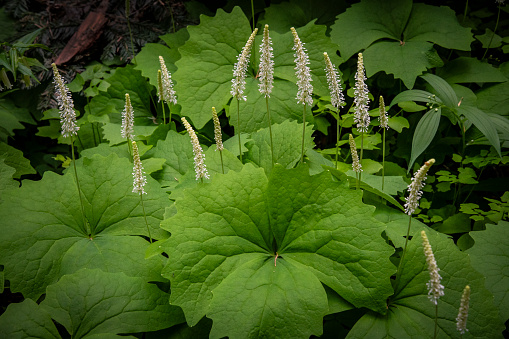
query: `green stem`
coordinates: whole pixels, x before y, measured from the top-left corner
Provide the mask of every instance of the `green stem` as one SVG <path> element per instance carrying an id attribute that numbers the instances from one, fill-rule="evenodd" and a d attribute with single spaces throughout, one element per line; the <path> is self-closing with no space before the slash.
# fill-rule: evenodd
<path id="1" fill-rule="evenodd" d="M 148 223 L 146 216 L 145 210 L 144 208 L 143 197 L 142 199 L 143 195 L 144 194 L 140 193 L 140 199 L 143 212 L 144 218 L 148 233 L 150 242 L 151 244 L 153 241 L 151 235 L 150 229 Z"/>
<path id="2" fill-rule="evenodd" d="M 239 99 L 237 99 L 237 120 L 237 129 L 239 148 L 239 150 L 240 160 L 242 164 L 242 149 L 241 144 L 240 125 L 240 108 Z"/>
<path id="3" fill-rule="evenodd" d="M 171 5 L 171 3 L 169 6 L 171 19 L 172 23 L 173 33 L 177 32 L 176 31 L 176 27 L 174 19 L 173 11 Z"/>
<path id="4" fill-rule="evenodd" d="M 171 106 L 172 105 L 168 104 L 169 118 L 168 123 L 171 124 L 172 119 L 171 114 L 172 114 L 171 110 Z"/>
<path id="5" fill-rule="evenodd" d="M 128 0 L 126 0 L 125 4 L 126 8 L 126 16 L 127 22 L 130 38 L 131 48 L 133 59 L 135 64 L 137 64 L 134 52 L 134 48 L 132 32 L 129 18 L 130 12 L 130 1 Z"/>
<path id="6" fill-rule="evenodd" d="M 411 222 L 412 218 L 410 214 L 409 216 L 409 220 L 406 238 L 404 247 L 400 261 L 398 267 L 396 275 L 396 279 L 394 291 L 397 293 L 398 289 L 398 286 L 402 275 L 404 266 L 403 265 L 404 260 L 407 248 L 407 245 L 409 237 L 411 226 Z"/>
<path id="7" fill-rule="evenodd" d="M 163 119 L 163 125 L 166 124 L 165 111 L 165 107 L 164 100 L 161 100 L 162 105 Z"/>
<path id="8" fill-rule="evenodd" d="M 361 132 L 360 137 L 361 135 L 361 150 L 360 152 L 359 165 L 360 163 L 362 167 L 363 153 L 363 144 L 364 136 L 364 132 Z M 359 181 L 361 181 L 362 172 L 363 171 L 359 172 Z"/>
<path id="9" fill-rule="evenodd" d="M 253 32 L 255 28 L 255 21 L 254 4 L 254 0 L 251 0 L 252 19 L 252 28 Z M 253 48 L 252 51 L 253 59 L 252 57 L 253 62 L 256 62 L 256 48 Z"/>
<path id="10" fill-rule="evenodd" d="M 92 129 L 93 135 L 94 145 L 97 146 L 96 138 L 96 134 L 95 123 L 92 123 Z"/>
<path id="11" fill-rule="evenodd" d="M 271 125 L 271 118 L 270 114 L 268 97 L 266 95 L 266 103 L 268 118 L 268 122 L 270 138 L 271 156 L 272 164 L 272 168 L 273 168 L 275 163 L 274 159 L 273 142 L 272 132 Z"/>
<path id="12" fill-rule="evenodd" d="M 493 40 L 493 38 L 496 33 L 498 27 L 500 15 L 501 7 L 499 3 L 498 7 L 498 11 L 496 23 L 495 27 L 490 39 L 489 43 L 481 60 L 481 61 L 484 60 Z"/>
<path id="13" fill-rule="evenodd" d="M 339 120 L 339 109 L 337 109 L 337 126 L 336 130 L 337 134 L 336 143 L 336 155 L 335 159 L 336 163 L 336 169 L 338 169 L 338 162 L 339 144 L 340 131 Z"/>
<path id="14" fill-rule="evenodd" d="M 382 148 L 383 146 L 382 168 L 382 193 L 384 190 L 384 186 L 385 168 L 385 142 L 386 132 L 386 128 L 383 128 L 383 141 Z"/>
<path id="15" fill-rule="evenodd" d="M 134 162 L 132 146 L 132 142 L 128 137 L 127 142 L 128 146 L 128 150 L 130 157 L 131 162 Z"/>
<path id="16" fill-rule="evenodd" d="M 304 163 L 304 144 L 305 136 L 306 118 L 306 103 L 304 103 L 303 116 L 303 132 L 302 139 L 301 156 L 301 164 Z"/>
<path id="17" fill-rule="evenodd" d="M 223 160 L 222 151 L 218 151 L 220 152 L 220 157 L 222 170 L 222 174 L 224 174 L 224 169 Z"/>
<path id="18" fill-rule="evenodd" d="M 71 134 L 70 138 L 71 142 L 71 148 L 73 164 L 74 171 L 76 183 L 77 186 L 80 203 L 83 220 L 85 228 L 85 232 L 87 233 L 90 238 L 91 234 L 91 231 L 85 216 L 84 206 L 83 203 L 79 181 L 77 173 L 75 156 L 74 147 L 74 142 Z"/>
<path id="19" fill-rule="evenodd" d="M 436 339 L 437 338 L 438 324 L 438 302 L 435 306 L 435 320 L 434 333 L 434 337 L 432 338 Z"/>
<path id="20" fill-rule="evenodd" d="M 468 6 L 468 0 L 466 0 L 465 7 L 463 15 L 462 24 L 463 25 L 467 14 Z"/>

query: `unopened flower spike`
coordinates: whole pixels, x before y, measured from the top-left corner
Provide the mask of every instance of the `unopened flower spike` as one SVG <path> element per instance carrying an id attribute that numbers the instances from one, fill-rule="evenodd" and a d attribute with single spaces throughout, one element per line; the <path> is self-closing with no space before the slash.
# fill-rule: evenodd
<path id="1" fill-rule="evenodd" d="M 388 123 L 388 117 L 385 106 L 383 97 L 381 96 L 380 95 L 379 106 L 379 111 L 380 115 L 379 116 L 380 127 L 387 129 L 389 128 Z"/>
<path id="2" fill-rule="evenodd" d="M 177 104 L 176 92 L 174 91 L 173 87 L 173 83 L 171 77 L 171 75 L 167 69 L 163 56 L 159 56 L 160 66 L 161 66 L 162 90 L 162 96 L 165 102 L 168 104 L 170 103 Z"/>
<path id="3" fill-rule="evenodd" d="M 250 57 L 251 49 L 256 35 L 258 30 L 259 29 L 255 28 L 242 50 L 242 51 L 237 58 L 237 62 L 234 66 L 233 73 L 232 85 L 230 93 L 238 100 L 242 100 L 247 101 L 246 97 L 244 93 L 246 83 L 245 79 Z"/>
<path id="4" fill-rule="evenodd" d="M 362 171 L 362 165 L 360 164 L 358 155 L 355 141 L 352 135 L 353 134 L 349 134 L 349 141 L 352 158 L 352 167 L 354 172 L 359 173 Z"/>
<path id="5" fill-rule="evenodd" d="M 421 235 L 423 243 L 423 248 L 426 259 L 427 264 L 430 277 L 429 281 L 426 285 L 428 288 L 428 298 L 433 304 L 437 305 L 439 298 L 444 295 L 444 286 L 440 284 L 442 278 L 438 272 L 441 270 L 438 267 L 430 244 L 425 231 L 421 231 Z"/>
<path id="6" fill-rule="evenodd" d="M 269 27 L 266 23 L 263 34 L 262 42 L 260 46 L 260 54 L 259 79 L 259 89 L 260 93 L 265 95 L 265 97 L 270 97 L 271 91 L 272 91 L 274 78 L 273 77 L 274 70 L 273 51 L 271 38 L 269 36 Z"/>
<path id="7" fill-rule="evenodd" d="M 313 86 L 311 85 L 312 77 L 311 79 L 310 69 L 308 65 L 310 64 L 306 49 L 300 39 L 295 29 L 292 26 L 291 30 L 294 37 L 294 46 L 292 49 L 296 52 L 294 53 L 296 68 L 295 66 L 297 81 L 298 91 L 296 99 L 297 99 L 298 103 L 306 104 L 312 106 L 313 101 L 312 98 Z"/>
<path id="8" fill-rule="evenodd" d="M 126 138 L 131 141 L 135 138 L 134 133 L 133 127 L 134 123 L 134 113 L 129 94 L 127 92 L 125 95 L 126 104 L 125 102 L 125 108 L 123 112 L 122 113 L 122 117 L 121 134 L 122 138 Z"/>
<path id="9" fill-rule="evenodd" d="M 359 53 L 358 56 L 357 71 L 355 75 L 356 85 L 355 83 L 354 100 L 355 109 L 354 112 L 354 122 L 357 123 L 357 127 L 360 132 L 367 132 L 369 125 L 370 121 L 370 117 L 368 112 L 369 106 L 369 92 L 366 83 L 365 84 L 366 79 L 362 53 Z"/>
<path id="10" fill-rule="evenodd" d="M 196 176 L 196 180 L 207 178 L 208 180 L 209 176 L 204 162 L 205 160 L 205 156 L 201 147 L 197 136 L 191 125 L 188 122 L 185 117 L 181 117 L 182 121 L 185 127 L 189 134 L 193 148 L 194 156 L 194 160 Z"/>
<path id="11" fill-rule="evenodd" d="M 141 161 L 137 145 L 135 141 L 132 141 L 134 167 L 133 168 L 133 193 L 148 194 L 144 190 L 144 185 L 147 183 L 146 178 Z"/>
<path id="12" fill-rule="evenodd" d="M 164 94 L 163 96 L 164 89 L 163 91 L 162 73 L 160 69 L 158 71 L 158 102 L 161 102 L 161 100 L 164 100 Z"/>
<path id="13" fill-rule="evenodd" d="M 57 68 L 55 63 L 53 63 L 52 66 L 54 74 L 54 81 L 56 93 L 56 98 L 59 106 L 60 116 L 60 120 L 62 127 L 62 132 L 61 132 L 64 137 L 68 137 L 73 135 L 77 135 L 79 128 L 76 123 L 76 115 L 74 110 L 74 106 L 70 91 L 66 85 Z"/>
<path id="14" fill-rule="evenodd" d="M 419 201 L 422 195 L 421 189 L 425 186 L 426 175 L 430 167 L 435 163 L 435 159 L 430 159 L 415 173 L 410 185 L 408 186 L 408 190 L 409 194 L 406 198 L 406 202 L 404 205 L 405 209 L 405 213 L 409 215 L 413 214 L 415 210 L 419 205 Z"/>
<path id="15" fill-rule="evenodd" d="M 212 107 L 212 111 L 214 127 L 214 132 L 216 144 L 216 150 L 222 151 L 224 149 L 222 141 L 222 137 L 221 128 L 217 113 L 215 107 Z"/>
<path id="16" fill-rule="evenodd" d="M 326 68 L 325 68 L 327 79 L 328 84 L 331 97 L 331 102 L 332 106 L 333 106 L 339 110 L 344 103 L 343 87 L 341 78 L 336 68 L 332 63 L 327 53 L 324 51 L 324 56 Z"/>
<path id="17" fill-rule="evenodd" d="M 461 301 L 458 315 L 456 319 L 457 330 L 462 334 L 463 334 L 469 330 L 466 327 L 468 315 L 470 298 L 470 287 L 468 284 L 464 289 Z"/>

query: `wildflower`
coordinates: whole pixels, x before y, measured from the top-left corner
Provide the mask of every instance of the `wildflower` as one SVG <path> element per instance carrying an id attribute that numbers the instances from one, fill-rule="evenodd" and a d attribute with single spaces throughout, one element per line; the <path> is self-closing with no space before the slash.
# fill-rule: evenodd
<path id="1" fill-rule="evenodd" d="M 205 156 L 201 147 L 197 136 L 191 125 L 188 122 L 185 117 L 182 117 L 182 121 L 184 125 L 190 136 L 193 147 L 195 168 L 196 176 L 196 180 L 207 178 L 208 180 L 209 176 L 204 161 L 205 160 Z"/>
<path id="2" fill-rule="evenodd" d="M 426 175 L 429 169 L 434 163 L 436 159 L 430 159 L 415 173 L 411 183 L 408 187 L 409 194 L 404 205 L 406 214 L 411 215 L 419 205 L 419 200 L 422 196 L 422 192 L 421 190 L 425 185 L 424 181 L 426 180 Z"/>
<path id="3" fill-rule="evenodd" d="M 216 144 L 216 150 L 222 151 L 224 149 L 223 145 L 222 140 L 221 128 L 217 113 L 214 106 L 213 108 L 212 106 L 212 111 L 214 127 L 214 131 Z"/>
<path id="4" fill-rule="evenodd" d="M 388 129 L 389 128 L 388 123 L 388 116 L 386 111 L 385 108 L 384 100 L 382 96 L 380 96 L 379 110 L 380 114 L 379 117 L 380 127 Z"/>
<path id="5" fill-rule="evenodd" d="M 324 53 L 325 62 L 326 66 L 325 70 L 326 72 L 327 80 L 331 96 L 331 104 L 338 109 L 345 103 L 344 98 L 342 91 L 343 90 L 342 81 L 334 64 L 332 64 L 328 55 L 325 51 Z"/>
<path id="6" fill-rule="evenodd" d="M 500 5 L 504 4 L 505 0 L 495 0 L 496 3 Z"/>
<path id="7" fill-rule="evenodd" d="M 291 49 L 295 50 L 295 54 L 294 54 L 296 66 L 294 69 L 296 70 L 297 81 L 298 91 L 296 99 L 298 100 L 298 103 L 312 105 L 312 97 L 313 87 L 311 84 L 312 79 L 310 73 L 310 68 L 306 65 L 309 65 L 309 58 L 306 52 L 307 51 L 300 39 L 295 29 L 292 26 L 291 30 L 294 37 L 294 47 Z"/>
<path id="8" fill-rule="evenodd" d="M 437 266 L 433 252 L 425 231 L 421 231 L 421 235 L 423 243 L 423 248 L 426 259 L 430 276 L 430 280 L 426 285 L 428 288 L 428 297 L 431 302 L 436 305 L 440 297 L 444 295 L 444 286 L 440 283 L 442 279 L 438 272 L 440 270 Z"/>
<path id="9" fill-rule="evenodd" d="M 369 104 L 368 89 L 365 83 L 366 79 L 363 61 L 363 57 L 362 53 L 358 53 L 358 58 L 357 71 L 355 76 L 356 84 L 355 83 L 354 100 L 355 107 L 354 116 L 354 122 L 357 123 L 357 128 L 362 132 L 367 132 L 368 127 L 370 122 L 370 117 L 368 111 Z"/>
<path id="10" fill-rule="evenodd" d="M 69 90 L 66 85 L 57 68 L 55 63 L 52 64 L 54 75 L 54 81 L 56 93 L 56 98 L 59 105 L 60 117 L 60 121 L 62 125 L 62 134 L 65 138 L 73 135 L 77 135 L 77 131 L 79 130 L 79 126 L 76 125 L 76 118 L 73 101 Z"/>
<path id="11" fill-rule="evenodd" d="M 163 57 L 159 55 L 159 59 L 161 67 L 161 73 L 162 93 L 162 97 L 164 101 L 168 104 L 170 103 L 177 104 L 176 94 L 173 88 L 173 83 L 171 77 L 171 75 L 167 69 Z M 161 94 L 159 99 L 161 101 Z M 159 87 L 161 91 L 161 86 L 159 86 Z"/>
<path id="12" fill-rule="evenodd" d="M 260 80 L 259 89 L 260 93 L 265 95 L 265 97 L 269 97 L 273 87 L 273 83 L 274 79 L 273 77 L 274 67 L 272 42 L 269 36 L 269 31 L 268 26 L 266 23 L 263 34 L 262 42 L 260 46 L 260 65 L 259 67 L 260 71 L 259 82 Z"/>
<path id="13" fill-rule="evenodd" d="M 246 81 L 245 82 L 247 67 L 249 62 L 251 50 L 254 40 L 258 30 L 256 27 L 250 36 L 246 44 L 237 58 L 237 63 L 235 63 L 233 72 L 232 87 L 230 93 L 238 100 L 247 100 L 243 94 L 245 89 Z"/>
<path id="14" fill-rule="evenodd" d="M 137 145 L 135 141 L 132 141 L 134 167 L 133 168 L 133 193 L 146 194 L 143 187 L 146 183 L 146 178 L 141 161 Z"/>
<path id="15" fill-rule="evenodd" d="M 352 157 L 352 163 L 353 171 L 357 173 L 363 172 L 362 171 L 362 167 L 359 161 L 359 158 L 357 152 L 355 141 L 352 135 L 353 134 L 349 134 L 349 141 Z"/>
<path id="16" fill-rule="evenodd" d="M 458 315 L 456 319 L 457 323 L 457 330 L 462 334 L 469 330 L 466 327 L 467 320 L 468 316 L 469 307 L 470 295 L 470 287 L 468 284 L 464 289 L 461 301 Z"/>
<path id="17" fill-rule="evenodd" d="M 122 113 L 122 117 L 121 134 L 122 138 L 126 138 L 129 140 L 133 140 L 134 138 L 133 124 L 134 122 L 134 113 L 133 108 L 131 104 L 130 97 L 128 93 L 126 93 L 125 96 L 126 100 L 125 107 L 124 111 Z"/>

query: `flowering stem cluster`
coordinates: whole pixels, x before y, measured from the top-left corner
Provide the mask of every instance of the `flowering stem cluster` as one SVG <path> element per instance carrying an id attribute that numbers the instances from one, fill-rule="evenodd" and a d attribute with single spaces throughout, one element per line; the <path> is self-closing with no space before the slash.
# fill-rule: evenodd
<path id="1" fill-rule="evenodd" d="M 264 94 L 266 101 L 266 106 L 267 110 L 270 141 L 271 153 L 272 167 L 274 167 L 274 159 L 273 142 L 271 124 L 271 120 L 268 100 L 272 91 L 274 78 L 273 77 L 274 68 L 273 53 L 272 43 L 271 39 L 269 35 L 269 27 L 266 23 L 264 29 L 262 41 L 260 47 L 259 86 L 259 90 L 261 94 Z"/>
<path id="2" fill-rule="evenodd" d="M 189 134 L 193 148 L 196 177 L 196 180 L 201 180 L 202 183 L 204 178 L 210 179 L 204 162 L 205 156 L 201 147 L 197 136 L 195 132 L 192 127 L 186 119 L 185 117 L 181 117 L 182 121 L 185 127 Z"/>
<path id="3" fill-rule="evenodd" d="M 133 157 L 133 164 L 134 162 L 133 170 L 133 193 L 138 193 L 140 197 L 140 200 L 148 234 L 150 242 L 152 244 L 152 239 L 144 207 L 143 194 L 147 194 L 144 189 L 144 187 L 147 181 L 140 158 L 140 157 L 137 145 L 135 141 L 132 141 Z"/>

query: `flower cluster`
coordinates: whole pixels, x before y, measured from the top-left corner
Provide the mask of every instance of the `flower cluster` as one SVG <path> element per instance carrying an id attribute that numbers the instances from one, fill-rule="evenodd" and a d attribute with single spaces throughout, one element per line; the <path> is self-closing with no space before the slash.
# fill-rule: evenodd
<path id="1" fill-rule="evenodd" d="M 122 138 L 127 138 L 127 139 L 132 141 L 134 138 L 133 123 L 134 125 L 134 113 L 133 108 L 131 104 L 130 97 L 128 93 L 126 93 L 125 96 L 126 101 L 124 110 L 122 113 L 122 117 L 121 134 Z"/>
<path id="2" fill-rule="evenodd" d="M 212 111 L 214 127 L 214 132 L 216 144 L 216 150 L 222 151 L 224 149 L 222 141 L 222 137 L 221 128 L 217 113 L 215 107 L 212 107 Z"/>
<path id="3" fill-rule="evenodd" d="M 259 29 L 255 28 L 242 50 L 242 52 L 238 55 L 237 59 L 237 63 L 235 63 L 233 71 L 232 87 L 230 93 L 238 100 L 247 100 L 244 94 L 245 87 L 246 83 L 245 79 L 246 77 L 247 67 L 249 62 L 251 50 L 256 35 L 258 30 Z"/>
<path id="4" fill-rule="evenodd" d="M 357 125 L 358 130 L 362 132 L 367 132 L 369 125 L 370 121 L 370 117 L 368 112 L 369 104 L 369 93 L 366 83 L 365 85 L 366 78 L 365 73 L 362 53 L 359 53 L 358 56 L 357 71 L 355 75 L 356 85 L 355 83 L 354 98 L 354 103 L 355 107 L 354 116 L 354 121 Z"/>
<path id="5" fill-rule="evenodd" d="M 190 136 L 194 154 L 194 159 L 196 176 L 196 180 L 207 178 L 208 180 L 209 176 L 204 162 L 205 160 L 205 156 L 201 147 L 197 136 L 191 125 L 188 122 L 185 117 L 181 117 L 182 121 L 184 125 Z"/>
<path id="6" fill-rule="evenodd" d="M 260 93 L 265 95 L 265 97 L 270 97 L 271 91 L 272 91 L 274 78 L 273 77 L 274 67 L 272 42 L 269 36 L 269 31 L 268 26 L 266 23 L 263 34 L 262 42 L 260 46 L 260 55 L 259 78 L 259 89 Z"/>
<path id="7" fill-rule="evenodd" d="M 353 134 L 349 134 L 349 141 L 352 158 L 352 167 L 354 172 L 358 173 L 362 172 L 362 165 L 360 164 L 358 155 L 355 141 L 352 135 Z"/>
<path id="8" fill-rule="evenodd" d="M 309 58 L 307 54 L 307 51 L 300 39 L 295 29 L 292 26 L 291 30 L 294 37 L 294 47 L 291 49 L 295 50 L 294 56 L 295 58 L 296 68 L 295 66 L 297 80 L 298 92 L 296 98 L 299 103 L 306 104 L 311 106 L 313 102 L 312 99 L 313 86 L 311 84 L 312 79 L 310 73 L 310 69 L 308 65 L 310 64 Z"/>
<path id="9" fill-rule="evenodd" d="M 430 244 L 425 231 L 421 231 L 421 235 L 423 243 L 423 248 L 427 263 L 430 276 L 430 280 L 426 285 L 428 288 L 428 296 L 430 300 L 433 304 L 437 305 L 438 299 L 444 295 L 444 287 L 441 283 L 441 277 L 439 273 L 438 273 L 440 269 L 438 267 Z"/>
<path id="10" fill-rule="evenodd" d="M 427 179 L 426 175 L 429 169 L 434 163 L 436 159 L 430 159 L 415 173 L 411 183 L 408 187 L 409 194 L 406 198 L 406 202 L 404 205 L 406 214 L 411 215 L 419 205 L 419 201 L 422 195 L 422 191 L 421 190 L 425 185 L 424 181 Z"/>
<path id="11" fill-rule="evenodd" d="M 77 135 L 79 128 L 76 123 L 76 115 L 74 109 L 74 104 L 72 99 L 71 94 L 59 72 L 57 68 L 55 63 L 53 63 L 52 66 L 54 74 L 54 81 L 56 93 L 56 98 L 59 106 L 60 116 L 60 120 L 62 127 L 62 132 L 61 132 L 64 137 L 68 137 L 73 135 Z"/>
<path id="12" fill-rule="evenodd" d="M 326 66 L 325 70 L 326 72 L 327 80 L 331 96 L 331 104 L 339 110 L 345 102 L 344 100 L 342 80 L 336 68 L 332 63 L 327 53 L 325 51 L 324 53 L 325 62 Z"/>
<path id="13" fill-rule="evenodd" d="M 134 167 L 133 168 L 133 193 L 148 194 L 144 190 L 144 185 L 147 183 L 146 178 L 141 161 L 137 145 L 135 141 L 132 141 Z"/>
<path id="14" fill-rule="evenodd" d="M 170 103 L 177 104 L 176 93 L 173 88 L 173 83 L 171 77 L 171 75 L 167 69 L 165 62 L 162 56 L 159 56 L 159 58 L 161 69 L 161 80 L 158 86 L 159 101 L 164 100 L 168 104 Z"/>
<path id="15" fill-rule="evenodd" d="M 464 290 L 462 296 L 458 315 L 456 319 L 457 324 L 457 330 L 462 334 L 463 334 L 469 330 L 466 327 L 468 315 L 470 298 L 470 287 L 471 286 L 467 285 Z"/>
<path id="16" fill-rule="evenodd" d="M 384 100 L 382 96 L 380 96 L 379 111 L 380 115 L 379 116 L 380 127 L 388 129 L 389 128 L 388 123 L 388 116 L 385 107 Z"/>

